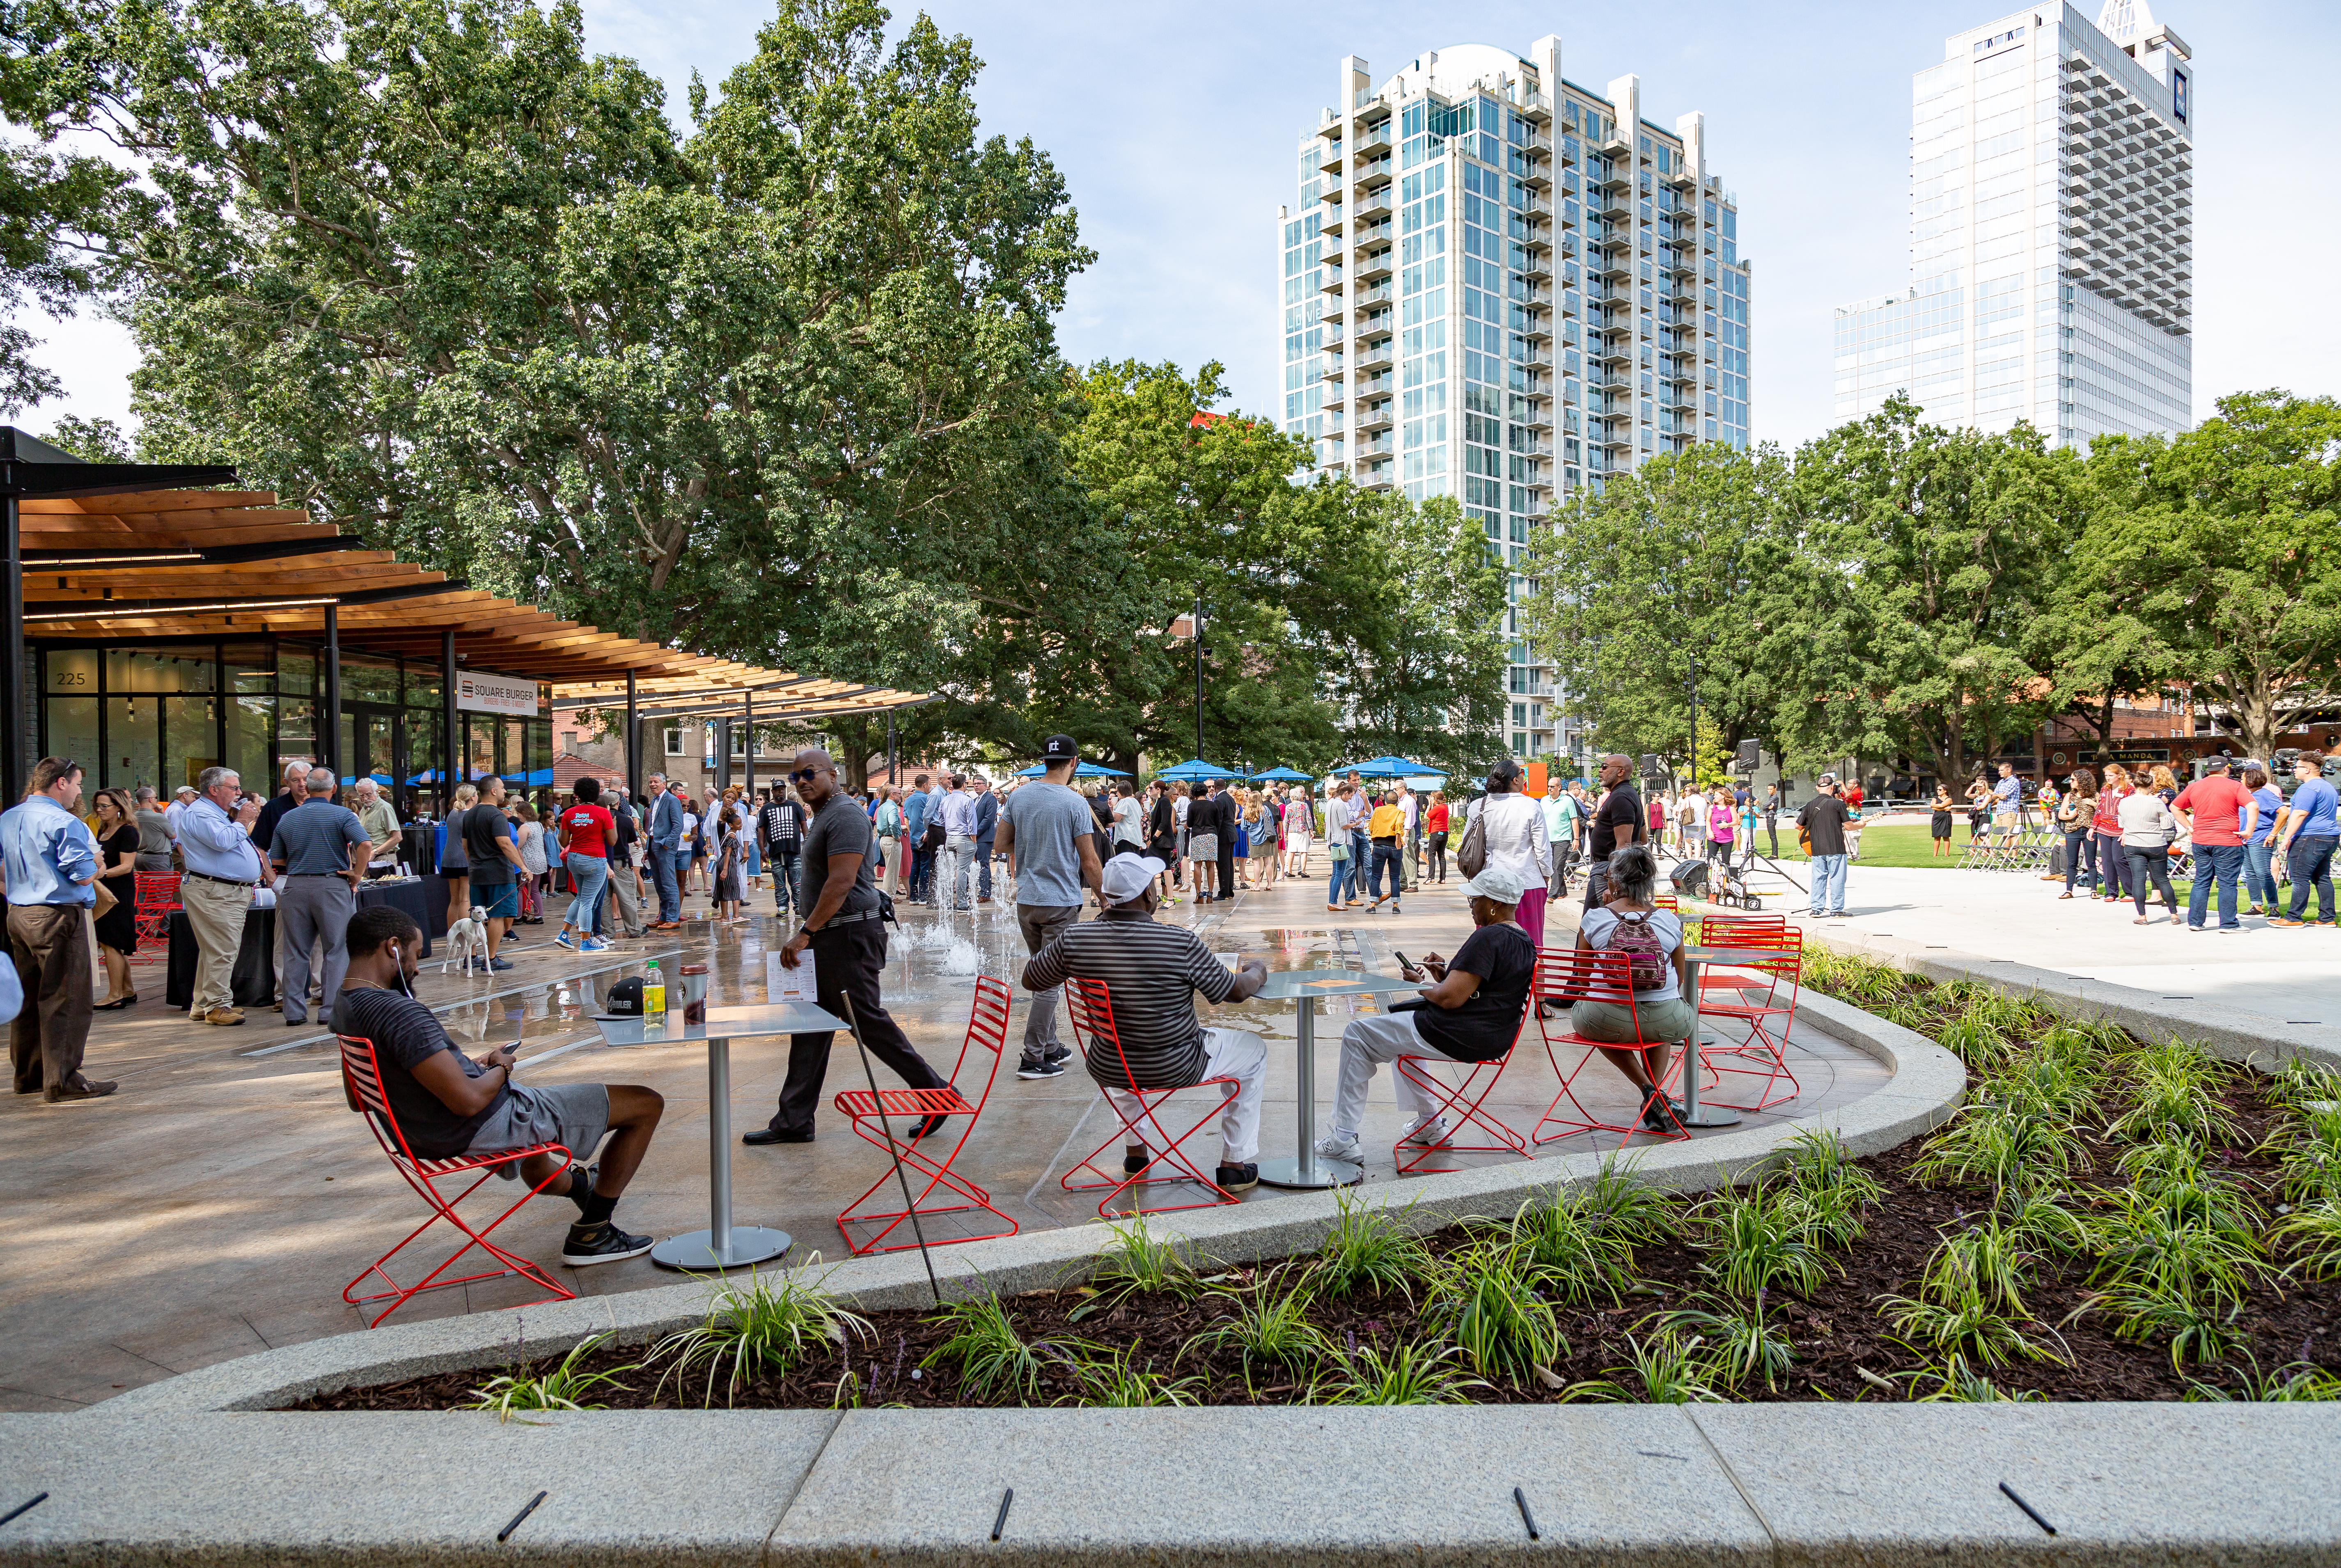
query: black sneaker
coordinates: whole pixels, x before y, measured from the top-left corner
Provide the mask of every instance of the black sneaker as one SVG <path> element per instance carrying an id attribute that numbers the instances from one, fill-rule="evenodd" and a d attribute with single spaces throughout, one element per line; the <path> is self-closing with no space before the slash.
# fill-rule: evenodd
<path id="1" fill-rule="evenodd" d="M 653 1237 L 627 1234 L 609 1221 L 597 1226 L 573 1225 L 568 1230 L 562 1256 L 563 1265 L 578 1267 L 628 1259 L 648 1253 L 655 1244 Z"/>
<path id="2" fill-rule="evenodd" d="M 1060 1044 L 1047 1047 L 1044 1053 L 1046 1060 L 1054 1063 L 1060 1063 L 1069 1060 L 1073 1054 L 1071 1048 Z"/>
<path id="3" fill-rule="evenodd" d="M 1154 1160 L 1151 1151 L 1144 1146 L 1126 1146 L 1123 1165 L 1124 1174 L 1130 1176 L 1136 1176 L 1147 1169 Z"/>
<path id="4" fill-rule="evenodd" d="M 1021 1058 L 1016 1076 L 1021 1079 L 1030 1080 L 1052 1078 L 1062 1075 L 1065 1070 L 1063 1067 L 1055 1061 L 1028 1057 Z"/>
<path id="5" fill-rule="evenodd" d="M 1260 1178 L 1256 1163 L 1245 1163 L 1239 1165 L 1221 1164 L 1216 1168 L 1215 1185 L 1228 1193 L 1240 1193 L 1258 1186 Z"/>
<path id="6" fill-rule="evenodd" d="M 1649 1131 L 1664 1134 L 1670 1134 L 1682 1130 L 1679 1121 L 1680 1106 L 1654 1090 L 1646 1097 L 1640 1116 L 1643 1126 Z"/>
<path id="7" fill-rule="evenodd" d="M 568 1171 L 572 1182 L 563 1194 L 583 1211 L 590 1200 L 598 1172 L 598 1165 L 573 1164 Z"/>

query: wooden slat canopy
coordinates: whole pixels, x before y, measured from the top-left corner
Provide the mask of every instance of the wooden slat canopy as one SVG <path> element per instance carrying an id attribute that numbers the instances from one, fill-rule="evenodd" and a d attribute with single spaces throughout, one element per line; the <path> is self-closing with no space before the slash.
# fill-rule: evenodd
<path id="1" fill-rule="evenodd" d="M 176 490 L 64 499 L 25 499 L 19 502 L 25 629 L 28 639 L 119 640 L 157 636 L 323 636 L 326 608 L 334 609 L 343 649 L 435 660 L 450 627 L 467 668 L 550 681 L 563 704 L 625 700 L 630 673 L 640 696 L 671 709 L 689 700 L 713 710 L 752 693 L 758 719 L 868 714 L 931 700 L 928 695 L 752 666 L 603 630 L 467 585 L 374 549 L 263 491 Z"/>

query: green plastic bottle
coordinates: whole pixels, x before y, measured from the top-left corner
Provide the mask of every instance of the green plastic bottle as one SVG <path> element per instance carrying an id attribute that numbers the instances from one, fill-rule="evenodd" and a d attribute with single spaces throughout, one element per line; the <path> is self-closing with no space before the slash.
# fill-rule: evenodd
<path id="1" fill-rule="evenodd" d="M 646 1017 L 661 1017 L 666 1012 L 665 991 L 662 977 L 657 960 L 653 959 L 648 962 L 643 985 L 643 1011 Z"/>

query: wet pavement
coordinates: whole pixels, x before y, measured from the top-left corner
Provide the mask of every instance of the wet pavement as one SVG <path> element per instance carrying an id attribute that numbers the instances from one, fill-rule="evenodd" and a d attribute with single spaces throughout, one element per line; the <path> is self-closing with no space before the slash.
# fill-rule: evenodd
<path id="1" fill-rule="evenodd" d="M 123 1083 L 111 1099 L 55 1107 L 12 1096 L 0 1106 L 0 1203 L 13 1244 L 0 1302 L 13 1330 L 0 1352 L 0 1410 L 65 1410 L 211 1362 L 363 1325 L 341 1287 L 426 1213 L 344 1104 L 332 1037 L 258 1009 L 237 1029 L 194 1026 L 162 1006 L 160 963 L 134 970 L 144 1001 L 93 1028 L 87 1070 Z M 617 1215 L 626 1228 L 663 1236 L 707 1225 L 707 1087 L 704 1047 L 682 1043 L 610 1048 L 589 1020 L 608 986 L 654 958 L 707 963 L 712 1004 L 762 1003 L 767 960 L 790 927 L 762 912 L 734 927 L 692 919 L 681 929 L 586 958 L 552 946 L 555 924 L 518 928 L 510 973 L 466 978 L 427 962 L 418 989 L 457 1040 L 479 1048 L 519 1038 L 523 1081 L 641 1083 L 668 1100 L 660 1136 Z M 1060 1179 L 1116 1126 L 1077 1060 L 1057 1079 L 1021 1081 L 1013 1077 L 1028 1000 L 1020 989 L 1008 1047 L 978 1126 L 954 1166 L 1027 1230 L 1092 1218 L 1099 1195 L 1064 1191 Z M 1324 908 L 1320 876 L 1242 894 L 1233 904 L 1175 905 L 1161 918 L 1192 927 L 1217 953 L 1261 955 L 1272 968 L 1359 966 L 1394 975 L 1393 951 L 1451 953 L 1470 925 L 1454 885 L 1417 889 L 1399 912 Z M 964 912 L 903 904 L 883 982 L 888 1007 L 931 1063 L 950 1074 L 965 1035 L 973 975 L 1015 978 L 1025 955 L 1006 900 Z M 732 1150 L 734 1223 L 782 1227 L 797 1238 L 789 1259 L 845 1255 L 835 1215 L 890 1166 L 825 1104 L 814 1144 Z M 1202 1012 L 1260 1032 L 1270 1047 L 1260 1156 L 1293 1154 L 1297 1107 L 1293 1003 L 1257 1001 Z M 1805 1116 L 1874 1091 L 1886 1073 L 1871 1059 L 1802 1027 L 1790 1039 L 1799 1093 L 1749 1124 Z M 750 1038 L 732 1045 L 732 1121 L 736 1134 L 769 1116 L 787 1063 L 786 1038 Z M 1558 1080 L 1532 1024 L 1487 1107 L 1525 1133 L 1552 1102 Z M 393 1323 L 512 1305 L 534 1293 L 508 1280 L 433 1292 L 402 1306 Z M 563 1199 L 523 1207 L 495 1236 L 508 1247 L 549 1263 L 573 1209 Z M 1363 1133 L 1367 1183 L 1398 1182 L 1391 1146 L 1401 1125 L 1385 1076 L 1375 1082 Z M 1342 1024 L 1371 1001 L 1334 997 L 1319 1002 L 1316 1115 L 1320 1133 L 1330 1110 Z M 644 1289 L 678 1278 L 643 1258 L 565 1275 L 580 1295 Z M 1580 1101 L 1612 1120 L 1629 1119 L 1634 1098 L 1622 1079 L 1596 1061 L 1577 1080 Z M 864 1085 L 849 1036 L 832 1051 L 829 1093 Z M 971 1101 L 981 1097 L 993 1059 L 975 1049 L 956 1079 Z M 1616 1144 L 1611 1135 L 1545 1144 L 1542 1156 Z M 928 1222 L 929 1240 L 979 1233 L 960 1217 Z M 1216 1129 L 1208 1126 L 1189 1144 L 1201 1161 L 1217 1159 Z M 1512 1156 L 1454 1155 L 1449 1167 Z M 1281 1193 L 1262 1186 L 1245 1199 L 1273 1202 Z"/>

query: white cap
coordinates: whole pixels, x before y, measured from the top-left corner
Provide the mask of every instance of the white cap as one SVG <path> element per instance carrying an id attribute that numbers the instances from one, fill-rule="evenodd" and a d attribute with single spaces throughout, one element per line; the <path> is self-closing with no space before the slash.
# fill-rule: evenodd
<path id="1" fill-rule="evenodd" d="M 1101 891 L 1109 905 L 1127 903 L 1143 894 L 1150 883 L 1166 868 L 1163 860 L 1131 852 L 1122 852 L 1112 857 L 1101 870 Z"/>
<path id="2" fill-rule="evenodd" d="M 1465 881 L 1460 889 L 1467 898 L 1485 898 L 1499 904 L 1517 906 L 1524 893 L 1523 886 L 1519 878 L 1489 866 L 1478 877 Z"/>

